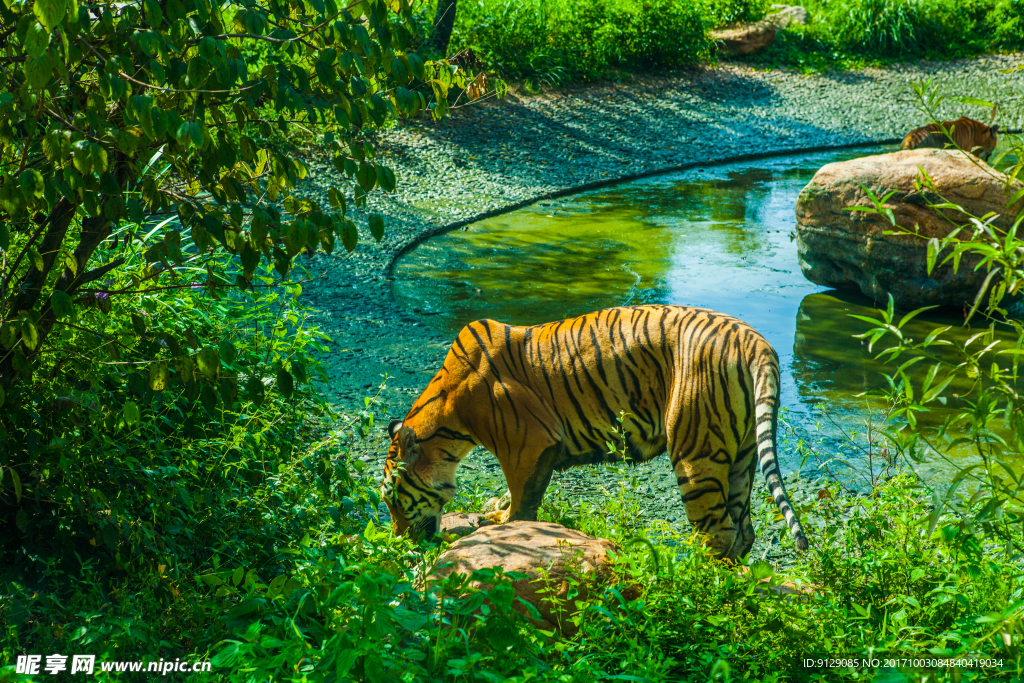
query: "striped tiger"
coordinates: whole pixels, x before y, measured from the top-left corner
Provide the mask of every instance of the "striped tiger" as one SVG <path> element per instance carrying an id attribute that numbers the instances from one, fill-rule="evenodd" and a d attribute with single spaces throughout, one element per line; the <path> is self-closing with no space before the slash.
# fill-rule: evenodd
<path id="1" fill-rule="evenodd" d="M 955 121 L 945 121 L 941 123 L 933 123 L 913 130 L 905 137 L 900 147 L 900 151 L 922 148 L 945 148 L 953 145 L 945 131 L 951 135 L 956 148 L 973 153 L 981 159 L 987 161 L 997 144 L 998 124 L 989 126 L 979 121 L 965 117 L 961 117 Z"/>
<path id="2" fill-rule="evenodd" d="M 382 490 L 396 533 L 437 533 L 444 505 L 454 497 L 458 463 L 475 446 L 482 446 L 498 457 L 511 497 L 509 508 L 495 512 L 495 521 L 534 520 L 553 472 L 580 465 L 619 461 L 623 456 L 609 453 L 607 443 L 623 443 L 627 462 L 643 462 L 668 451 L 691 525 L 710 536 L 709 543 L 718 556 L 733 559 L 747 554 L 755 541 L 750 502 L 755 465 L 759 464 L 771 494 L 801 551 L 809 545 L 786 494 L 775 453 L 780 374 L 776 352 L 761 335 L 738 319 L 706 309 L 649 305 L 607 309 L 570 319 L 526 328 L 483 319 L 463 327 L 442 365 L 403 420 L 392 422 Z"/>

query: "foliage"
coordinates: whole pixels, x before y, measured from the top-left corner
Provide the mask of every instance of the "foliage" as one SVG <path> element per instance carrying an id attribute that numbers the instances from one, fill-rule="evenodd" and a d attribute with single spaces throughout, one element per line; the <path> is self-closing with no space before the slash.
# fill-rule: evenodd
<path id="1" fill-rule="evenodd" d="M 673 2 L 669 0 L 618 0 L 600 3 L 596 0 L 543 2 L 536 0 L 472 0 L 460 4 L 455 33 L 452 40 L 452 51 L 468 48 L 489 67 L 509 78 L 526 79 L 547 84 L 563 83 L 573 80 L 591 80 L 609 75 L 612 69 L 637 69 L 671 67 L 706 59 L 710 54 L 711 46 L 705 34 L 704 18 L 700 4 Z"/>
<path id="2" fill-rule="evenodd" d="M 211 5 L 207 0 L 79 5 L 76 0 L 0 3 L 4 39 L 0 70 L 0 400 L 0 523 L 11 569 L 40 557 L 91 555 L 104 546 L 118 570 L 137 570 L 140 562 L 177 568 L 206 560 L 220 545 L 219 534 L 259 534 L 227 509 L 242 507 L 274 475 L 326 407 L 308 391 L 318 374 L 310 356 L 325 350 L 322 335 L 309 329 L 296 303 L 295 258 L 333 250 L 337 238 L 351 251 L 359 236 L 348 206 L 363 207 L 368 192 L 394 190 L 394 172 L 375 161 L 372 146 L 358 139 L 362 130 L 430 109 L 435 119 L 446 113 L 448 90 L 470 86 L 465 74 L 446 62 L 425 62 L 412 51 L 417 41 L 409 3 L 370 1 L 339 7 L 332 1 Z M 292 193 L 307 167 L 287 151 L 295 138 L 312 135 L 334 150 L 337 172 L 352 179 L 348 188 L 330 187 L 330 208 Z M 383 219 L 373 214 L 366 220 L 374 239 L 382 239 Z"/>
<path id="3" fill-rule="evenodd" d="M 858 66 L 863 64 L 913 58 L 948 59 L 966 57 L 996 50 L 1016 51 L 1024 48 L 1024 34 L 1018 30 L 1024 6 L 1019 0 L 850 0 L 806 0 L 803 4 L 810 12 L 811 22 L 806 26 L 791 26 L 779 33 L 775 44 L 763 53 L 752 57 L 752 61 L 820 69 L 837 66 Z"/>

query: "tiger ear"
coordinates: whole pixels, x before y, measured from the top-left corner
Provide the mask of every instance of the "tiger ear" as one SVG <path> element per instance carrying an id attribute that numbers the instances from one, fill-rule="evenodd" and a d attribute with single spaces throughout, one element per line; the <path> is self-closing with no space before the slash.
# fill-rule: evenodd
<path id="1" fill-rule="evenodd" d="M 399 419 L 394 419 L 396 420 L 392 420 L 388 426 L 388 431 L 389 437 L 393 439 L 398 431 L 403 425 L 403 421 Z"/>
<path id="2" fill-rule="evenodd" d="M 417 461 L 421 453 L 417 445 L 415 432 L 411 427 L 403 426 L 398 431 L 398 439 L 402 462 L 411 466 Z"/>
<path id="3" fill-rule="evenodd" d="M 990 132 L 994 134 L 998 132 L 999 126 L 999 124 L 993 124 L 990 128 Z"/>

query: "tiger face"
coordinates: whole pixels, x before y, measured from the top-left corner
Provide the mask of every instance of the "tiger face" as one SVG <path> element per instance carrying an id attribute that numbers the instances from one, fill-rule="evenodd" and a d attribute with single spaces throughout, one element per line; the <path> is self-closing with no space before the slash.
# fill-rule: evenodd
<path id="1" fill-rule="evenodd" d="M 982 160 L 987 161 L 993 152 L 998 142 L 998 125 L 985 126 L 978 136 L 977 145 L 978 149 L 974 150 Z"/>
<path id="2" fill-rule="evenodd" d="M 387 458 L 381 494 L 390 513 L 394 534 L 399 535 L 410 533 L 415 537 L 431 536 L 439 532 L 443 507 L 454 495 L 454 467 L 450 473 L 431 456 L 429 443 L 420 442 L 414 429 L 395 419 L 388 427 L 391 443 Z"/>

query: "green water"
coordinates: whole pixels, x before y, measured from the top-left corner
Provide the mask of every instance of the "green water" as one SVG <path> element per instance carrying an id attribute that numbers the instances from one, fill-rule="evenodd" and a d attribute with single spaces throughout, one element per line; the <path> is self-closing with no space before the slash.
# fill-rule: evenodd
<path id="1" fill-rule="evenodd" d="M 880 373 L 886 369 L 854 335 L 868 328 L 850 314 L 875 315 L 875 302 L 858 294 L 842 293 L 812 284 L 801 275 L 794 238 L 796 197 L 819 167 L 827 163 L 890 150 L 882 148 L 842 151 L 705 168 L 651 178 L 537 204 L 430 239 L 399 260 L 394 273 L 394 293 L 403 308 L 452 339 L 465 323 L 485 317 L 522 325 L 552 321 L 611 306 L 647 303 L 665 303 L 709 308 L 739 317 L 757 329 L 778 350 L 783 372 L 782 400 L 797 436 L 826 450 L 843 442 L 848 432 L 864 433 L 864 420 L 879 418 L 885 402 L 859 394 L 885 385 Z M 909 335 L 920 338 L 939 325 L 962 324 L 962 317 L 936 316 L 916 318 Z M 925 423 L 936 427 L 949 413 L 940 410 L 924 416 Z M 790 468 L 801 465 L 792 452 L 788 454 Z"/>

